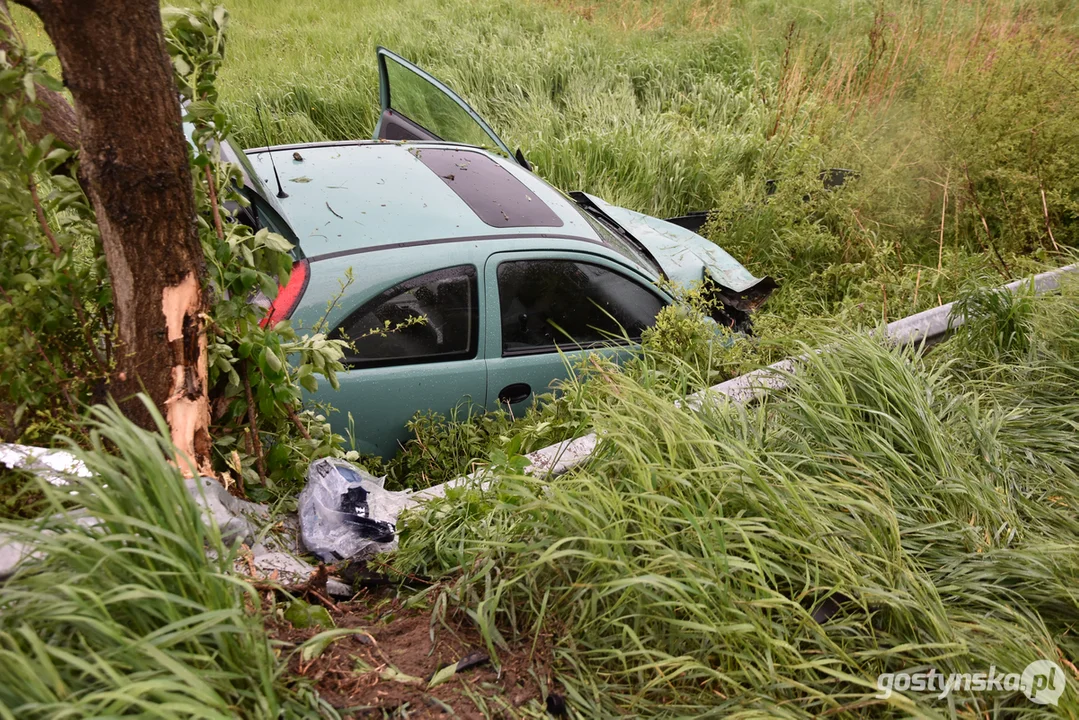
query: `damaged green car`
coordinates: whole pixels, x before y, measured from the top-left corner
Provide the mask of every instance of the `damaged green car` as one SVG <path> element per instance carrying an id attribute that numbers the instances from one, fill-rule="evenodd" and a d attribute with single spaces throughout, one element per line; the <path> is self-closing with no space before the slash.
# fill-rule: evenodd
<path id="1" fill-rule="evenodd" d="M 312 397 L 353 415 L 357 442 L 362 451 L 390 457 L 408 435 L 405 424 L 418 411 L 446 412 L 466 401 L 478 409 L 508 408 L 517 414 L 567 372 L 565 359 L 602 347 L 631 347 L 664 306 L 675 301 L 660 281 L 687 285 L 703 281 L 718 300 L 715 321 L 736 329 L 747 328 L 750 313 L 764 301 L 776 284 L 769 278 L 758 279 L 720 248 L 692 231 L 699 218 L 661 220 L 612 205 L 585 193 L 564 194 L 533 173 L 521 150 L 513 152 L 467 104 L 440 82 L 386 49 L 378 49 L 382 111 L 374 139 L 254 148 L 236 158 L 246 169 L 245 190 L 253 205 L 241 211 L 246 222 L 281 233 L 296 245 L 294 273 L 267 310 L 270 323 L 290 317 L 294 325 L 312 327 L 321 320 L 332 336 L 350 340 L 338 392 L 324 386 Z"/>

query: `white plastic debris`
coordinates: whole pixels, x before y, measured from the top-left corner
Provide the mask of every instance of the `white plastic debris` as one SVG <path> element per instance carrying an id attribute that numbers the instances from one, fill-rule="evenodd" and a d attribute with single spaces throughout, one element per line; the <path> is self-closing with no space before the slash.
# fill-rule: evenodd
<path id="1" fill-rule="evenodd" d="M 250 550 L 248 558 L 242 554 L 236 561 L 235 568 L 238 572 L 257 579 L 274 581 L 286 587 L 302 585 L 307 582 L 316 571 L 314 566 L 288 552 L 257 542 Z M 329 595 L 336 597 L 348 597 L 353 595 L 351 588 L 338 578 L 330 576 L 326 581 L 326 590 Z"/>
<path id="2" fill-rule="evenodd" d="M 0 581 L 5 579 L 14 572 L 21 563 L 28 559 L 32 559 L 34 555 L 33 547 L 15 540 L 6 535 L 0 535 Z"/>
<path id="3" fill-rule="evenodd" d="M 327 563 L 349 558 L 366 557 L 396 549 L 396 520 L 402 510 L 414 504 L 409 492 L 394 492 L 383 489 L 384 478 L 378 478 L 343 460 L 324 458 L 312 463 L 308 469 L 307 482 L 297 501 L 302 543 L 306 550 Z"/>
<path id="4" fill-rule="evenodd" d="M 61 450 L 13 444 L 0 443 L 0 463 L 12 469 L 20 469 L 32 472 L 55 486 L 63 486 L 69 484 L 65 476 L 90 477 L 91 473 L 86 466 L 71 453 Z"/>
<path id="5" fill-rule="evenodd" d="M 234 497 L 218 482 L 212 478 L 201 477 L 199 478 L 185 478 L 185 484 L 190 494 L 203 511 L 204 522 L 208 524 L 211 517 L 218 527 L 224 542 L 230 543 L 237 539 L 249 543 L 254 537 L 259 526 L 266 523 L 269 517 L 269 507 L 263 504 L 257 504 Z"/>
<path id="6" fill-rule="evenodd" d="M 203 511 L 204 522 L 214 520 L 227 544 L 237 540 L 249 542 L 253 539 L 260 524 L 266 521 L 269 511 L 267 506 L 244 501 L 232 496 L 215 479 L 202 477 L 185 479 L 186 488 Z M 91 477 L 91 471 L 69 451 L 14 444 L 0 444 L 0 465 L 29 472 L 58 487 L 69 486 L 71 477 Z M 34 556 L 33 549 L 6 536 L 0 536 L 0 579 L 10 575 L 20 563 Z M 80 523 L 97 522 L 89 517 L 79 519 Z"/>

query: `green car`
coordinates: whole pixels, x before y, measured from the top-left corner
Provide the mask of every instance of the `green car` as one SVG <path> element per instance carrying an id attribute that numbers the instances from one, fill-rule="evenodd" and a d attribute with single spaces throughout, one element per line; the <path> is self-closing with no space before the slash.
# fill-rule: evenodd
<path id="1" fill-rule="evenodd" d="M 776 285 L 770 278 L 758 279 L 720 248 L 686 228 L 701 221 L 690 216 L 671 223 L 611 205 L 584 193 L 563 194 L 532 172 L 520 149 L 514 154 L 463 100 L 430 75 L 383 48 L 378 49 L 382 114 L 373 140 L 292 145 L 248 150 L 241 161 L 252 206 L 247 221 L 282 233 L 297 245 L 297 266 L 269 310 L 272 322 L 291 317 L 294 326 L 311 327 L 322 320 L 332 336 L 351 340 L 338 392 L 324 385 L 311 399 L 327 402 L 355 419 L 355 435 L 362 450 L 389 458 L 408 435 L 405 425 L 417 411 L 447 412 L 464 402 L 476 409 L 508 408 L 518 414 L 567 371 L 565 360 L 598 347 L 631 347 L 661 308 L 675 300 L 658 285 L 661 279 L 683 284 L 705 281 L 722 302 L 716 320 L 739 329 Z"/>

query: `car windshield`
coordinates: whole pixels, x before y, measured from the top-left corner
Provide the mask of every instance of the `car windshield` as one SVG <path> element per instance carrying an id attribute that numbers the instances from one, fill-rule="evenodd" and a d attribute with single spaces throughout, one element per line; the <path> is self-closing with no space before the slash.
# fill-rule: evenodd
<path id="1" fill-rule="evenodd" d="M 576 202 L 572 204 L 598 234 L 602 243 L 643 267 L 654 271 L 662 276 L 662 268 L 650 257 L 600 219 L 595 217 L 585 208 L 580 207 Z"/>

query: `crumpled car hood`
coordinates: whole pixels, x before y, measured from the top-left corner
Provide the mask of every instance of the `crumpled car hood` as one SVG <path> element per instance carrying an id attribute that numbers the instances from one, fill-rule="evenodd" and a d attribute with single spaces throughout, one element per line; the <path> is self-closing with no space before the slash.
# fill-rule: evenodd
<path id="1" fill-rule="evenodd" d="M 777 285 L 770 277 L 757 278 L 722 248 L 697 234 L 669 222 L 610 204 L 595 196 L 587 195 L 589 199 L 644 245 L 659 263 L 670 280 L 679 284 L 686 285 L 710 278 L 727 291 L 725 299 L 748 312 L 758 308 Z"/>

